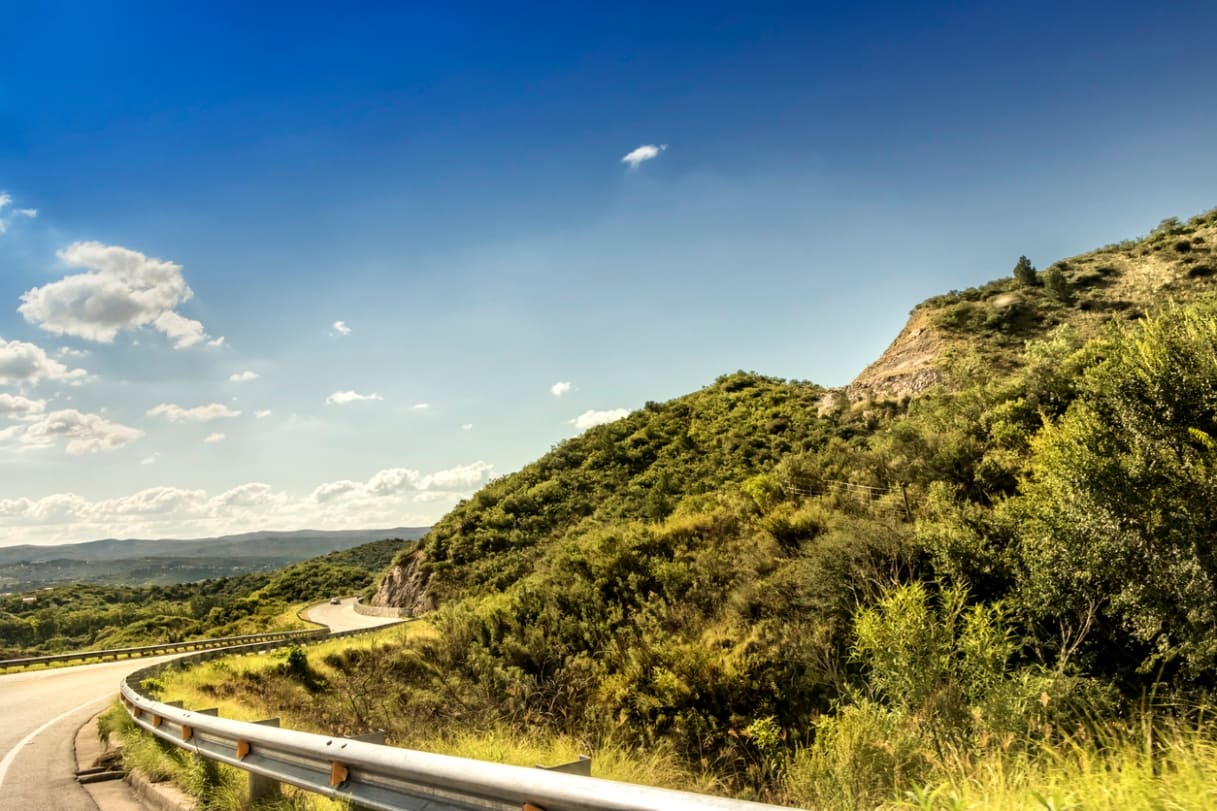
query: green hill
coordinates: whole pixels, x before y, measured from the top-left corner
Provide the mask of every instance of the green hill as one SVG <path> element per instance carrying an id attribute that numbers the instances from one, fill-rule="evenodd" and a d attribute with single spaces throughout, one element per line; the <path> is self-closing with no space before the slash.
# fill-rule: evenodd
<path id="1" fill-rule="evenodd" d="M 259 690 L 280 696 L 280 710 L 343 729 L 381 728 L 402 745 L 451 750 L 471 736 L 499 741 L 575 740 L 584 748 L 677 764 L 667 782 L 825 808 L 954 807 L 1016 807 L 1089 807 L 1080 790 L 1110 799 L 1094 807 L 1205 807 L 1196 791 L 1217 781 L 1217 741 L 1205 725 L 1217 681 L 1217 309 L 1211 271 L 1217 212 L 1184 223 L 1166 222 L 1148 237 L 923 303 L 888 353 L 844 391 L 736 372 L 693 394 L 647 407 L 566 441 L 520 471 L 496 480 L 458 506 L 386 571 L 374 600 L 426 613 L 433 631 L 380 648 L 324 656 L 325 688 L 308 693 L 284 674 L 260 674 Z"/>
<path id="2" fill-rule="evenodd" d="M 819 448 L 836 429 L 837 419 L 816 416 L 825 389 L 808 383 L 782 381 L 741 372 L 725 376 L 700 392 L 663 404 L 654 403 L 614 423 L 599 426 L 565 442 L 533 464 L 487 485 L 472 498 L 460 504 L 433 528 L 421 550 L 402 563 L 410 570 L 393 581 L 415 584 L 413 590 L 394 592 L 390 582 L 374 601 L 425 608 L 434 602 L 485 589 L 498 590 L 527 573 L 545 546 L 590 528 L 630 520 L 662 521 L 683 502 L 711 498 L 727 482 L 739 482 L 776 464 L 784 455 Z"/>

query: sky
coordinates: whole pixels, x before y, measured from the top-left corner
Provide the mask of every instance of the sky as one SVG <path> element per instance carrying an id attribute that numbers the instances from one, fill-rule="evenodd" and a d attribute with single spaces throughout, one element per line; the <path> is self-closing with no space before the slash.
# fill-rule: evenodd
<path id="1" fill-rule="evenodd" d="M 199 537 L 259 529 L 347 529 L 428 525 L 492 478 L 510 473 L 590 426 L 702 387 L 737 369 L 843 386 L 884 350 L 919 300 L 1009 274 L 1019 254 L 1040 266 L 1217 206 L 1216 4 L 1095 2 L 496 4 L 0 3 L 0 545 L 69 543 L 111 537 Z"/>

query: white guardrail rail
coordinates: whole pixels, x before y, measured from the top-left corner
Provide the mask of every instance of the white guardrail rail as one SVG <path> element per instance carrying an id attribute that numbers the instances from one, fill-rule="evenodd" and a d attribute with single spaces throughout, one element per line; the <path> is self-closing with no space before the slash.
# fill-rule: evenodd
<path id="1" fill-rule="evenodd" d="M 140 684 L 167 666 L 196 663 L 220 656 L 279 647 L 292 640 L 202 652 L 136 671 L 121 682 L 121 699 L 138 726 L 158 737 L 207 758 L 250 772 L 251 801 L 275 793 L 279 784 L 286 784 L 350 803 L 351 808 L 379 811 L 765 811 L 779 811 L 782 807 L 536 769 L 404 749 L 352 739 L 281 729 L 275 725 L 241 722 L 220 718 L 211 710 L 193 711 L 141 695 Z M 326 638 L 349 636 L 374 629 L 334 633 Z"/>

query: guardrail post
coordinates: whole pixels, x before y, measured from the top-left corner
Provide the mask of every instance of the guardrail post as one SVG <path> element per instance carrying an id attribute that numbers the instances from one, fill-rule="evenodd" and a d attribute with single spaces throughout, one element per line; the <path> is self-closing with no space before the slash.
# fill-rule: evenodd
<path id="1" fill-rule="evenodd" d="M 250 771 L 249 780 L 249 800 L 251 804 L 255 803 L 261 800 L 279 796 L 280 790 L 279 783 L 271 778 L 255 773 Z M 254 722 L 259 725 L 277 728 L 280 727 L 280 721 L 278 717 Z"/>
<path id="2" fill-rule="evenodd" d="M 592 760 L 590 756 L 579 754 L 577 760 L 567 763 L 550 766 L 546 766 L 538 764 L 537 768 L 545 770 L 589 777 L 591 776 L 591 764 Z"/>

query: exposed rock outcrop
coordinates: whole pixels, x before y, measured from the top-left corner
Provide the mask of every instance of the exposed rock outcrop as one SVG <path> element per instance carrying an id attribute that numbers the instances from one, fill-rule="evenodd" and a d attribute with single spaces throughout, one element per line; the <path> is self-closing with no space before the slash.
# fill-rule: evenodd
<path id="1" fill-rule="evenodd" d="M 389 569 L 371 601 L 372 606 L 394 607 L 407 610 L 410 615 L 417 615 L 434 610 L 434 603 L 425 591 L 430 576 L 421 569 L 425 559 L 425 553 L 420 550 L 415 550 L 402 561 Z"/>
<path id="2" fill-rule="evenodd" d="M 922 307 L 914 310 L 904 328 L 879 358 L 863 370 L 845 389 L 850 402 L 869 400 L 898 399 L 919 394 L 940 381 L 940 373 L 935 364 L 941 350 L 941 342 L 937 328 L 930 322 L 929 315 Z"/>

